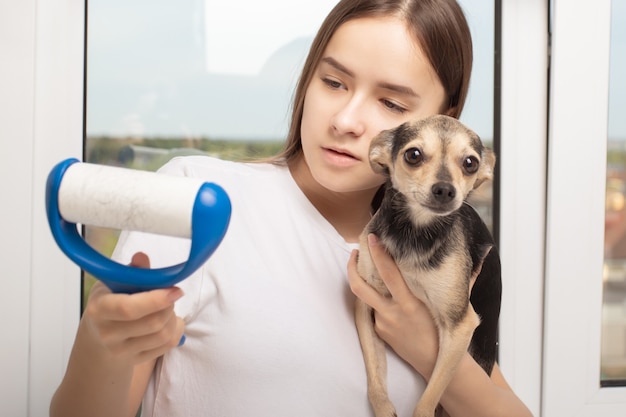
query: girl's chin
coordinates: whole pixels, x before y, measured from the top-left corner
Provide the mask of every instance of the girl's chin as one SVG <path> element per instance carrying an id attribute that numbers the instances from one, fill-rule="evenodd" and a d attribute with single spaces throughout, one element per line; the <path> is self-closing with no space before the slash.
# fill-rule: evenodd
<path id="1" fill-rule="evenodd" d="M 332 192 L 339 193 L 369 192 L 378 189 L 383 183 L 383 181 L 376 178 L 369 181 L 364 181 L 364 175 L 360 175 L 353 173 L 346 173 L 342 174 L 323 172 L 325 173 L 313 173 L 314 180 L 322 187 Z"/>

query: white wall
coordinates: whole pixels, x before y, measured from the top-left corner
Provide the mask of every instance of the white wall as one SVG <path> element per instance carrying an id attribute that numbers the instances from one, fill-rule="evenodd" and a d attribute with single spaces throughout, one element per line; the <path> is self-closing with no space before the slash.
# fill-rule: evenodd
<path id="1" fill-rule="evenodd" d="M 46 416 L 51 394 L 62 374 L 69 351 L 69 341 L 75 331 L 79 310 L 79 271 L 61 256 L 48 231 L 44 209 L 45 180 L 48 172 L 55 163 L 69 156 L 80 156 L 82 138 L 82 81 L 84 6 L 80 0 L 0 0 L 0 192 L 1 198 L 0 235 L 1 249 L 0 258 L 2 287 L 0 303 L 0 316 L 3 320 L 2 344 L 0 348 L 0 416 Z"/>

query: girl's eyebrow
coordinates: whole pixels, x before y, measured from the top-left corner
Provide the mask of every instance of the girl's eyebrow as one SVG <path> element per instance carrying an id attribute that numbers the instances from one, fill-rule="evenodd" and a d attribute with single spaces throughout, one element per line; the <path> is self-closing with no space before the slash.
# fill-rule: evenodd
<path id="1" fill-rule="evenodd" d="M 352 78 L 355 74 L 347 68 L 332 57 L 322 57 L 321 61 L 328 64 L 333 67 L 337 70 L 344 73 Z"/>
<path id="2" fill-rule="evenodd" d="M 396 93 L 408 96 L 416 97 L 418 96 L 413 89 L 407 86 L 400 85 L 386 82 L 382 82 L 378 84 L 381 88 L 392 91 Z M 331 66 L 337 70 L 351 77 L 354 77 L 354 73 L 342 64 L 335 59 L 331 57 L 323 57 L 321 61 Z"/>
<path id="3" fill-rule="evenodd" d="M 400 85 L 389 83 L 384 83 L 386 82 L 378 84 L 380 87 L 397 93 L 403 95 L 413 97 L 418 97 L 418 93 L 417 95 L 414 90 L 407 86 Z"/>

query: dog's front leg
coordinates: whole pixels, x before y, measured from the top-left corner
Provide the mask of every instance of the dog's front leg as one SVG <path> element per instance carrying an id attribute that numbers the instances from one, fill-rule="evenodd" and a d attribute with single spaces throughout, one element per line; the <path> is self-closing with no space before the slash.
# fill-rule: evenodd
<path id="1" fill-rule="evenodd" d="M 372 309 L 362 301 L 357 298 L 355 306 L 355 321 L 363 354 L 366 369 L 368 389 L 368 397 L 374 411 L 376 417 L 393 417 L 397 416 L 395 409 L 389 398 L 387 389 L 386 378 L 387 369 L 385 347 L 384 343 L 375 332 L 374 327 Z"/>
<path id="2" fill-rule="evenodd" d="M 475 312 L 471 304 L 469 304 L 465 317 L 453 327 L 449 327 L 439 326 L 439 350 L 435 365 L 431 377 L 423 394 L 414 411 L 413 417 L 433 417 L 437 406 L 443 394 L 468 348 L 474 331 L 481 321 Z"/>

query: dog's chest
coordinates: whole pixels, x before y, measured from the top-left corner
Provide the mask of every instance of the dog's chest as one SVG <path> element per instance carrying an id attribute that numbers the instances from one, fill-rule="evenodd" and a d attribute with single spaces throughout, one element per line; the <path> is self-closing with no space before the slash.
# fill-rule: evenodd
<path id="1" fill-rule="evenodd" d="M 423 265 L 416 264 L 410 261 L 407 262 L 399 261 L 398 266 L 407 285 L 413 294 L 427 304 L 440 304 L 445 302 L 455 292 L 460 288 L 465 288 L 468 284 L 468 278 L 471 273 L 471 265 L 469 265 L 465 256 L 457 256 L 453 254 L 448 257 L 435 268 L 424 268 Z"/>
<path id="2" fill-rule="evenodd" d="M 432 227 L 417 227 L 399 217 L 386 216 L 382 218 L 379 212 L 369 224 L 361 240 L 361 251 L 363 256 L 358 257 L 360 272 L 366 281 L 382 294 L 389 295 L 388 290 L 379 275 L 371 259 L 366 243 L 366 235 L 371 232 L 379 236 L 382 245 L 395 260 L 407 285 L 413 294 L 429 305 L 441 303 L 446 303 L 452 293 L 456 293 L 468 287 L 473 266 L 463 234 L 461 226 L 458 222 L 452 221 Z"/>

